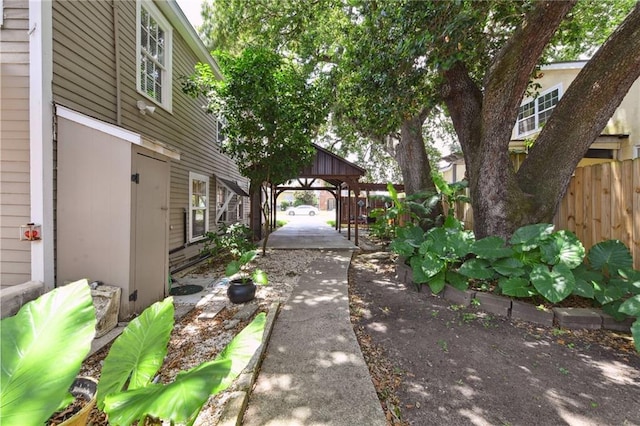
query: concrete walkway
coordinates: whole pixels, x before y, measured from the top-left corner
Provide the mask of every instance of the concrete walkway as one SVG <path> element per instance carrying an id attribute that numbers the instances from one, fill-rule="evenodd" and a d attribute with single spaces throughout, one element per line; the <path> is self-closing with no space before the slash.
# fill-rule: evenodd
<path id="1" fill-rule="evenodd" d="M 322 257 L 310 264 L 308 270 L 302 274 L 288 301 L 284 303 L 276 320 L 261 369 L 244 415 L 244 425 L 252 426 L 325 425 L 386 425 L 386 421 L 350 321 L 347 273 L 354 245 L 341 234 L 326 225 L 310 226 L 297 222 L 287 224 L 270 236 L 268 247 L 288 249 L 297 248 L 336 248 L 341 250 L 326 251 Z"/>
<path id="2" fill-rule="evenodd" d="M 243 424 L 251 426 L 282 425 L 386 425 L 386 421 L 349 319 L 349 306 L 347 273 L 351 257 L 350 251 L 329 251 L 321 258 L 311 263 L 307 272 L 301 276 L 288 301 L 284 304 L 275 324 L 255 387 L 250 396 Z"/>
<path id="3" fill-rule="evenodd" d="M 314 217 L 305 217 L 291 216 L 288 223 L 271 234 L 268 239 L 268 247 L 275 249 L 335 249 L 354 250 L 358 248 L 354 243 L 346 238 L 346 232 L 339 233 L 338 231 L 328 225 L 322 218 Z M 261 246 L 261 242 L 257 245 Z"/>

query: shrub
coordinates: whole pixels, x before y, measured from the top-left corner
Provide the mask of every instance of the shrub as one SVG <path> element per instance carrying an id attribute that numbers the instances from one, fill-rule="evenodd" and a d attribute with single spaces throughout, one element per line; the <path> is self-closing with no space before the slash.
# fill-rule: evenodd
<path id="1" fill-rule="evenodd" d="M 136 421 L 144 425 L 144 419 L 149 416 L 175 423 L 190 423 L 194 420 L 209 397 L 226 389 L 246 366 L 261 342 L 265 321 L 265 314 L 261 313 L 240 333 L 230 343 L 214 360 L 203 363 L 187 371 L 180 372 L 172 383 L 156 384 L 153 379 L 163 363 L 174 321 L 174 308 L 171 297 L 149 307 L 138 317 L 130 322 L 122 334 L 114 342 L 105 360 L 98 388 L 97 405 L 109 415 L 109 423 L 115 425 L 129 425 Z"/>
<path id="2" fill-rule="evenodd" d="M 168 384 L 156 384 L 152 381 L 163 363 L 174 322 L 174 310 L 172 297 L 155 303 L 128 324 L 123 332 L 114 342 L 105 360 L 97 395 L 98 407 L 109 414 L 109 424 L 116 425 L 144 424 L 144 419 L 149 416 L 170 421 L 172 424 L 192 422 L 210 396 L 226 389 L 246 366 L 261 342 L 266 319 L 264 313 L 259 314 L 215 359 L 178 374 L 175 380 Z M 73 401 L 68 391 L 90 349 L 95 332 L 96 318 L 89 287 L 85 279 L 56 289 L 23 306 L 16 315 L 2 320 L 2 352 L 0 382 L 0 424 L 7 425 L 44 424 L 50 416 Z"/>
<path id="3" fill-rule="evenodd" d="M 257 247 L 251 240 L 251 231 L 249 227 L 240 223 L 236 223 L 231 225 L 222 225 L 218 232 L 207 232 L 204 246 L 201 252 L 203 254 L 210 255 L 212 258 L 225 257 L 229 256 L 235 259 L 239 258 L 242 254 L 248 251 L 253 250 Z"/>
<path id="4" fill-rule="evenodd" d="M 55 289 L 24 305 L 16 315 L 3 319 L 0 323 L 1 331 L 0 414 L 0 424 L 8 426 L 13 425 L 33 425 L 44 424 L 51 415 L 73 402 L 73 398 L 69 393 L 69 389 L 80 370 L 84 357 L 89 353 L 95 333 L 96 318 L 90 290 L 86 279 Z"/>
<path id="5" fill-rule="evenodd" d="M 468 288 L 471 279 L 482 289 L 494 287 L 497 292 L 510 296 L 523 298 L 540 296 L 552 303 L 557 303 L 572 295 L 593 299 L 602 307 L 603 311 L 620 320 L 630 316 L 640 318 L 640 273 L 632 268 L 632 258 L 630 252 L 620 241 L 612 240 L 602 242 L 592 247 L 585 259 L 585 249 L 574 233 L 565 230 L 555 231 L 551 224 L 537 224 L 525 226 L 515 231 L 508 243 L 497 235 L 475 240 L 471 232 L 463 230 L 460 222 L 448 215 L 444 226 L 424 232 L 417 226 L 400 227 L 390 248 L 404 258 L 412 268 L 413 279 L 417 286 L 428 284 L 433 292 L 439 293 L 447 283 L 461 290 Z M 631 326 L 636 347 L 640 352 L 640 319 Z"/>

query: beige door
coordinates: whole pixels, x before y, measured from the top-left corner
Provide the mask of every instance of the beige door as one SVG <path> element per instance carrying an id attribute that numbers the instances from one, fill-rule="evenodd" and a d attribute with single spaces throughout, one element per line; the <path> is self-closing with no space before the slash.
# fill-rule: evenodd
<path id="1" fill-rule="evenodd" d="M 167 293 L 168 271 L 167 261 L 168 257 L 168 213 L 169 179 L 170 174 L 168 162 L 137 151 L 134 157 L 132 181 L 135 211 L 134 216 L 134 254 L 132 271 L 133 275 L 133 292 L 130 298 L 134 305 L 134 310 L 137 314 L 155 302 L 163 299 Z"/>

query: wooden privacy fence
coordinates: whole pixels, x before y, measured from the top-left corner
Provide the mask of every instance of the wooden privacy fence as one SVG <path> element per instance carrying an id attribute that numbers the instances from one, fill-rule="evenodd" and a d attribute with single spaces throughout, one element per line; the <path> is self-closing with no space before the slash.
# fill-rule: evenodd
<path id="1" fill-rule="evenodd" d="M 599 242 L 610 239 L 619 239 L 629 248 L 634 259 L 634 269 L 640 269 L 640 158 L 618 162 L 608 162 L 577 168 L 555 216 L 553 223 L 557 229 L 565 229 L 574 232 L 584 245 L 586 250 Z M 473 216 L 470 204 L 458 204 L 456 208 L 456 216 L 465 223 L 465 227 L 473 229 Z"/>
<path id="2" fill-rule="evenodd" d="M 640 269 L 640 158 L 618 162 L 610 162 L 577 168 L 554 219 L 554 224 L 557 229 L 566 229 L 575 233 L 587 249 L 599 242 L 610 239 L 617 239 L 623 242 L 630 250 L 633 256 L 635 269 Z"/>

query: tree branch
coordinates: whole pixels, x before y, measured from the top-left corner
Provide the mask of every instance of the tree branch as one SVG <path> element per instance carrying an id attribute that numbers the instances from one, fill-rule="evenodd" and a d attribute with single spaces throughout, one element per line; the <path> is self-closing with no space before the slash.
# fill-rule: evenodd
<path id="1" fill-rule="evenodd" d="M 491 144 L 507 145 L 510 138 L 510 133 L 518 113 L 518 108 L 539 58 L 565 16 L 578 0 L 566 1 L 540 1 L 536 3 L 534 9 L 527 14 L 523 23 L 498 53 L 492 63 L 485 77 L 485 92 L 483 110 L 483 122 L 497 124 L 488 128 L 484 128 L 483 139 Z M 495 116 L 502 117 L 501 121 L 490 118 Z"/>
<path id="2" fill-rule="evenodd" d="M 571 84 L 545 125 L 529 155 L 518 172 L 518 184 L 524 188 L 535 188 L 540 192 L 535 195 L 544 199 L 544 194 L 551 194 L 555 191 L 560 194 L 553 207 L 561 198 L 575 168 L 594 140 L 598 137 L 634 82 L 640 77 L 640 3 L 637 3 L 625 20 L 585 66 Z M 548 184 L 541 186 L 534 185 L 543 177 Z M 547 167 L 551 158 L 555 162 L 555 167 Z"/>

